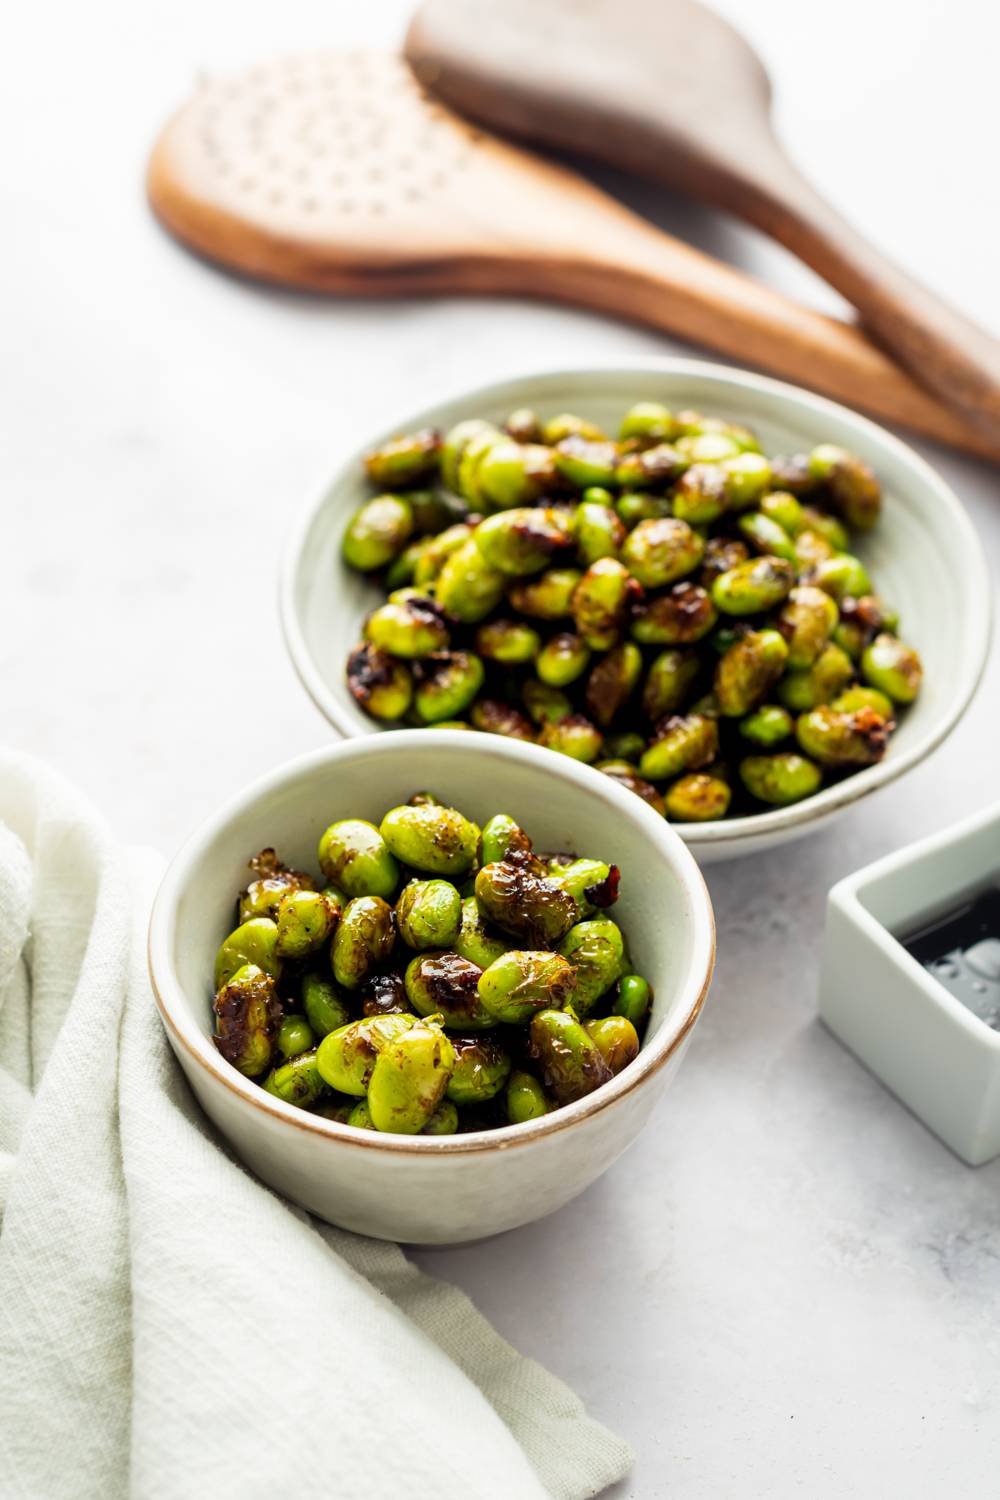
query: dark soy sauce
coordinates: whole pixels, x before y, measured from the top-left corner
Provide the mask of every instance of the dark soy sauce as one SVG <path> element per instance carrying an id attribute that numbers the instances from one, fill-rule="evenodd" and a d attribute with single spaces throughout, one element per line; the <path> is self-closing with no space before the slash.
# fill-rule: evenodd
<path id="1" fill-rule="evenodd" d="M 962 906 L 926 925 L 902 941 L 907 949 L 929 973 L 976 1016 L 994 1029 L 1000 1030 L 1000 889 L 989 888 L 968 899 Z"/>

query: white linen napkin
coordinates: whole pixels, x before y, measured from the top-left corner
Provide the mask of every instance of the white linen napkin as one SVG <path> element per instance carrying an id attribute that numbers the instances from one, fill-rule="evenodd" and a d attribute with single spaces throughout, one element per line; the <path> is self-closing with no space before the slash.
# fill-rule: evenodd
<path id="1" fill-rule="evenodd" d="M 257 1500 L 306 1491 L 342 1500 L 572 1500 L 596 1494 L 629 1470 L 628 1445 L 590 1419 L 570 1389 L 505 1343 L 459 1291 L 418 1271 L 397 1247 L 331 1229 L 279 1199 L 232 1159 L 198 1109 L 165 1043 L 145 971 L 145 926 L 161 863 L 155 854 L 119 849 L 92 810 L 66 783 L 24 756 L 0 754 L 0 1489 L 8 1500 L 113 1500 L 127 1495 L 146 1500 Z"/>

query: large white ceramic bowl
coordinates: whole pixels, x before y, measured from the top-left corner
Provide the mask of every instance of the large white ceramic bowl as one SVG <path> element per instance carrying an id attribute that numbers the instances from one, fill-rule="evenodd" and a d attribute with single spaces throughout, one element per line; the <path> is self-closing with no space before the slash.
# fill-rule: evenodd
<path id="1" fill-rule="evenodd" d="M 715 954 L 711 902 L 696 863 L 676 833 L 640 800 L 597 772 L 534 746 L 458 731 L 412 731 L 348 741 L 281 767 L 224 807 L 176 856 L 163 879 L 150 922 L 149 963 L 154 990 L 170 1043 L 200 1103 L 245 1163 L 269 1185 L 327 1220 L 364 1234 L 419 1243 L 445 1243 L 479 1238 L 526 1223 L 563 1205 L 597 1178 L 634 1139 L 677 1069 L 709 986 Z M 529 1124 L 447 1137 L 385 1136 L 325 1120 L 275 1099 L 222 1060 L 212 1041 L 211 978 L 215 950 L 232 925 L 235 893 L 246 883 L 248 858 L 271 845 L 292 865 L 315 869 L 318 836 L 330 822 L 352 814 L 373 820 L 420 789 L 429 789 L 480 822 L 499 810 L 513 814 L 543 850 L 596 854 L 622 868 L 622 895 L 614 911 L 627 936 L 634 965 L 653 985 L 656 999 L 640 1056 L 610 1083 L 586 1098 Z"/>
<path id="2" fill-rule="evenodd" d="M 878 589 L 901 613 L 903 635 L 922 653 L 926 676 L 919 700 L 904 715 L 884 760 L 822 790 L 818 795 L 793 806 L 707 824 L 679 826 L 679 833 L 703 861 L 757 851 L 810 831 L 839 810 L 892 781 L 930 753 L 952 729 L 973 696 L 986 660 L 990 638 L 992 589 L 980 542 L 951 488 L 913 450 L 874 423 L 824 398 L 757 374 L 687 359 L 659 359 L 622 365 L 550 370 L 471 389 L 416 413 L 400 415 L 386 431 L 368 435 L 357 451 L 347 456 L 296 524 L 286 554 L 281 583 L 281 611 L 288 648 L 302 681 L 326 718 L 345 737 L 385 732 L 356 706 L 345 685 L 345 659 L 360 636 L 362 619 L 381 599 L 375 585 L 345 567 L 340 558 L 341 535 L 350 516 L 368 493 L 362 466 L 362 453 L 396 433 L 429 425 L 445 426 L 474 414 L 500 422 L 515 407 L 530 406 L 545 415 L 570 409 L 614 431 L 624 410 L 636 400 L 660 400 L 674 408 L 691 407 L 746 423 L 757 431 L 767 452 L 795 453 L 827 440 L 856 451 L 876 469 L 885 490 L 884 512 L 878 527 L 856 547 L 873 574 Z"/>

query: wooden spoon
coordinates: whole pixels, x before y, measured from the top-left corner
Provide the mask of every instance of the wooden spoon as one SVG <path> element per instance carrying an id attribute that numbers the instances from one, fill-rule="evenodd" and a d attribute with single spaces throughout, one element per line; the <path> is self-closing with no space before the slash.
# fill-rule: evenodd
<path id="1" fill-rule="evenodd" d="M 613 313 L 718 349 L 962 448 L 997 460 L 1000 447 L 936 401 L 854 328 L 812 312 L 660 232 L 575 174 L 479 131 L 424 94 L 403 61 L 391 55 L 322 52 L 274 62 L 204 86 L 168 125 L 154 148 L 148 171 L 148 193 L 159 218 L 180 238 L 212 260 L 266 280 L 319 291 L 380 296 L 434 292 L 495 292 L 551 298 Z"/>
<path id="2" fill-rule="evenodd" d="M 411 25 L 404 51 L 421 80 L 461 113 L 531 142 L 581 152 L 681 190 L 736 214 L 776 239 L 815 269 L 857 308 L 869 330 L 925 385 L 996 439 L 1000 437 L 1000 343 L 889 262 L 836 213 L 794 167 L 771 131 L 769 82 L 761 61 L 740 34 L 696 0 L 424 0 Z"/>

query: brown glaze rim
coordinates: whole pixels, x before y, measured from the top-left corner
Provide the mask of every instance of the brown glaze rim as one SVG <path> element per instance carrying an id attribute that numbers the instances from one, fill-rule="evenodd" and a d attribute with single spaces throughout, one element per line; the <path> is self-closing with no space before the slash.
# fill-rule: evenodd
<path id="1" fill-rule="evenodd" d="M 716 927 L 711 899 L 704 877 L 691 852 L 671 829 L 688 862 L 687 878 L 679 872 L 689 895 L 703 899 L 708 922 L 709 955 L 698 992 L 676 1029 L 658 1052 L 654 1046 L 640 1050 L 638 1058 L 613 1080 L 582 1099 L 534 1121 L 446 1137 L 380 1135 L 316 1116 L 271 1096 L 251 1080 L 245 1079 L 211 1048 L 211 1038 L 201 1033 L 207 1050 L 195 1046 L 174 1019 L 158 984 L 153 959 L 153 937 L 165 884 L 177 860 L 186 852 L 187 844 L 171 862 L 153 906 L 147 940 L 147 964 L 154 1000 L 172 1045 L 180 1048 L 207 1074 L 248 1105 L 283 1124 L 330 1141 L 377 1152 L 392 1152 L 429 1158 L 505 1150 L 537 1141 L 585 1121 L 629 1095 L 658 1073 L 688 1038 L 705 1002 L 713 978 L 716 956 Z M 573 779 L 595 777 L 597 789 L 614 803 L 619 796 L 633 802 L 633 794 L 623 791 L 591 768 L 576 762 L 560 771 Z M 278 774 L 294 772 L 360 747 L 356 741 L 349 740 L 284 764 Z M 540 768 L 552 774 L 549 754 L 541 748 L 518 743 L 503 748 L 520 759 L 542 757 Z M 425 747 L 431 734 L 458 741 L 459 731 L 402 731 L 385 741 L 401 751 L 400 736 L 417 736 Z M 240 802 L 274 780 L 275 772 L 246 790 Z M 490 736 L 483 736 L 482 753 L 498 751 Z M 457 748 L 477 754 L 463 737 Z M 628 811 L 642 817 L 637 808 L 628 807 Z M 641 799 L 634 799 L 647 812 Z"/>

